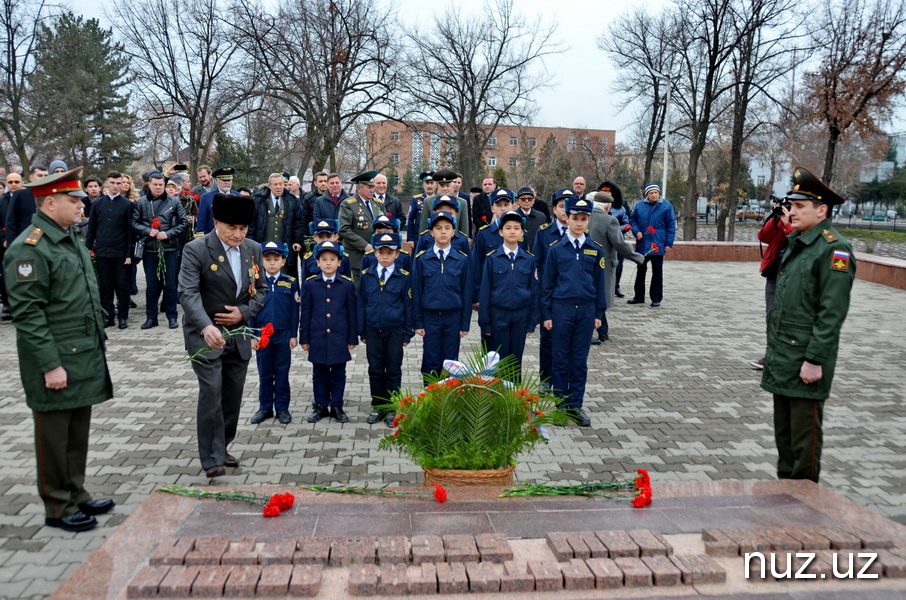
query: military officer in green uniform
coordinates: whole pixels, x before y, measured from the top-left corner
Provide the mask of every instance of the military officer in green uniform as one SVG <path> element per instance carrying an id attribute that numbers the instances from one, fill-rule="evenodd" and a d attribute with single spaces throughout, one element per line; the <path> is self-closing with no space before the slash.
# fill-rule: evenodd
<path id="1" fill-rule="evenodd" d="M 843 199 L 801 166 L 794 171 L 794 185 L 787 197 L 791 204 L 790 220 L 795 231 L 789 235 L 780 264 L 774 303 L 768 318 L 768 345 L 761 388 L 773 394 L 775 438 L 778 450 L 778 477 L 782 479 L 810 479 L 817 482 L 819 478 L 824 402 L 829 396 L 836 363 L 841 328 L 847 314 L 856 266 L 850 243 L 833 228 L 829 215 L 834 205 L 843 203 Z"/>
<path id="2" fill-rule="evenodd" d="M 9 300 L 16 328 L 19 365 L 27 404 L 34 416 L 38 490 L 45 506 L 45 525 L 75 532 L 88 530 L 98 525 L 94 516 L 108 512 L 115 506 L 111 499 L 93 500 L 84 487 L 92 406 L 110 399 L 113 393 L 105 356 L 104 322 L 95 275 L 88 252 L 75 226 L 81 219 L 84 193 L 81 188 L 82 168 L 51 175 L 26 184 L 36 198 L 37 210 L 32 219 L 32 227 L 26 228 L 9 247 L 5 256 Z"/>
<path id="3" fill-rule="evenodd" d="M 384 213 L 385 208 L 382 202 L 374 198 L 375 178 L 379 173 L 376 171 L 367 171 L 352 178 L 352 182 L 356 184 L 356 192 L 354 196 L 341 202 L 338 211 L 339 230 L 343 246 L 349 257 L 354 281 L 357 289 L 359 281 L 362 260 L 365 254 L 373 250 L 371 243 L 372 223 L 376 218 Z"/>

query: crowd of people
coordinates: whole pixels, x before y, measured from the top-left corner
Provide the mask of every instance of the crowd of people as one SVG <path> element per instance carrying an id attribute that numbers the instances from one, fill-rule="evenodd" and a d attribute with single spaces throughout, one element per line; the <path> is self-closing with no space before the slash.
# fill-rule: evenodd
<path id="1" fill-rule="evenodd" d="M 140 193 L 127 175 L 111 170 L 102 182 L 56 160 L 49 169 L 31 168 L 29 185 L 10 173 L 2 205 L 8 250 L 2 278 L 12 285 L 3 300 L 18 332 L 20 370 L 37 423 L 64 407 L 51 429 L 77 427 L 79 434 L 60 439 L 36 431 L 38 450 L 57 458 L 38 465 L 48 524 L 77 532 L 97 525 L 94 516 L 111 510 L 112 502 L 90 500 L 82 487 L 84 470 L 53 467 L 86 453 L 90 407 L 113 396 L 104 350 L 105 327 L 126 327 L 139 262 L 146 280 L 144 329 L 154 328 L 162 311 L 170 328 L 177 329 L 180 308 L 186 349 L 199 384 L 197 428 L 200 463 L 208 477 L 218 477 L 240 462 L 226 450 L 236 434 L 248 364 L 255 351 L 259 378 L 259 406 L 251 423 L 274 419 L 291 424 L 291 350 L 300 345 L 312 364 L 313 401 L 309 424 L 330 417 L 344 424 L 345 367 L 355 346 L 365 343 L 372 405 L 366 423 L 393 425 L 394 415 L 386 400 L 401 386 L 404 349 L 416 335 L 422 340 L 421 372 L 427 382 L 441 375 L 445 359 L 455 360 L 476 311 L 483 345 L 521 365 L 527 336 L 540 327 L 540 378 L 580 427 L 592 424 L 583 408 L 589 347 L 609 340 L 606 310 L 618 298 L 624 258 L 638 264 L 631 305 L 645 305 L 645 273 L 651 264 L 650 306 L 657 309 L 663 300 L 663 259 L 674 243 L 677 217 L 655 183 L 645 187 L 644 198 L 630 208 L 616 182 L 604 181 L 590 194 L 582 176 L 553 194 L 549 202 L 526 185 L 515 192 L 497 187 L 491 177 L 465 195 L 460 174 L 448 169 L 421 173 L 423 192 L 411 200 L 407 214 L 399 199 L 387 193 L 387 178 L 373 170 L 353 176 L 351 195 L 337 173 L 315 173 L 312 191 L 302 195 L 299 180 L 283 172 L 273 172 L 258 190 L 232 190 L 233 167 L 198 167 L 195 187 L 182 165 L 143 174 Z M 855 265 L 847 245 L 825 226 L 823 238 L 834 249 L 832 271 L 851 277 L 808 275 L 809 261 L 792 262 L 822 290 L 832 282 L 838 309 L 822 339 L 808 347 L 798 379 L 811 386 L 796 396 L 781 396 L 789 386 L 772 345 L 789 314 L 803 298 L 790 292 L 770 310 L 764 387 L 775 394 L 775 414 L 793 415 L 778 431 L 805 431 L 808 415 L 797 399 L 826 397 Z M 802 174 L 790 213 L 814 228 L 839 197 Z M 814 442 L 808 470 L 800 465 L 807 448 L 800 437 L 782 442 L 780 474 L 818 478 Z M 785 256 L 774 247 L 779 266 L 799 251 L 797 245 Z M 784 223 L 780 235 L 796 238 Z M 807 213 L 805 203 L 824 209 Z M 828 318 L 821 308 L 812 318 Z"/>

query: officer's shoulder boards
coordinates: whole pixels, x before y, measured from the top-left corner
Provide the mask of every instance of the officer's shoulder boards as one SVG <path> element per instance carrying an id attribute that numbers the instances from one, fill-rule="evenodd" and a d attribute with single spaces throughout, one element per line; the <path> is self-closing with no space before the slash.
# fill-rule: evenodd
<path id="1" fill-rule="evenodd" d="M 353 282 L 353 278 L 346 275 L 341 275 L 341 278 L 347 281 L 352 282 Z"/>
<path id="2" fill-rule="evenodd" d="M 318 277 L 319 277 L 320 274 L 315 274 L 308 276 L 306 279 L 306 281 L 314 279 Z"/>
<path id="3" fill-rule="evenodd" d="M 277 285 L 280 286 L 290 288 L 292 287 L 292 282 L 290 281 L 281 280 L 277 282 Z"/>
<path id="4" fill-rule="evenodd" d="M 396 269 L 403 275 L 408 276 L 410 275 L 409 271 L 402 269 Z"/>
<path id="5" fill-rule="evenodd" d="M 459 254 L 461 254 L 463 256 L 468 258 L 469 255 L 465 252 L 461 251 L 463 250 L 458 250 Z"/>
<path id="6" fill-rule="evenodd" d="M 489 226 L 490 225 L 486 224 L 481 227 L 480 227 L 478 231 L 484 230 L 485 229 L 489 227 Z"/>
<path id="7" fill-rule="evenodd" d="M 495 249 L 488 252 L 487 251 L 486 256 L 489 256 L 493 254 L 498 250 L 496 249 Z"/>
<path id="8" fill-rule="evenodd" d="M 39 241 L 43 234 L 43 230 L 36 226 L 27 237 L 24 241 L 25 244 L 34 246 Z"/>
<path id="9" fill-rule="evenodd" d="M 417 258 L 421 256 L 427 252 L 424 250 L 420 250 L 415 256 L 415 258 Z"/>
<path id="10" fill-rule="evenodd" d="M 838 238 L 832 234 L 829 229 L 825 229 L 822 231 L 822 235 L 827 242 L 830 243 L 835 242 Z"/>
<path id="11" fill-rule="evenodd" d="M 313 252 L 309 251 L 302 257 L 305 259 L 311 258 L 313 256 Z"/>
<path id="12" fill-rule="evenodd" d="M 550 223 L 545 223 L 540 226 L 539 225 L 539 230 L 542 230 L 547 229 L 550 227 Z"/>
<path id="13" fill-rule="evenodd" d="M 353 204 L 357 202 L 357 199 L 354 197 L 346 200 L 346 203 L 349 204 Z"/>

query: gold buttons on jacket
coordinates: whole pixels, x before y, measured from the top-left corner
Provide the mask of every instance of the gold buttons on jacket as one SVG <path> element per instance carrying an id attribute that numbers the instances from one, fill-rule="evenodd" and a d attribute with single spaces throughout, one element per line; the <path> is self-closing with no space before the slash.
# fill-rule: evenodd
<path id="1" fill-rule="evenodd" d="M 329 299 L 328 297 L 326 300 L 327 303 L 330 303 L 331 301 L 330 297 Z"/>
<path id="2" fill-rule="evenodd" d="M 77 348 L 73 347 L 71 350 L 71 352 L 75 353 L 77 352 Z"/>
<path id="3" fill-rule="evenodd" d="M 327 313 L 326 316 L 327 318 L 331 318 L 331 314 L 329 313 Z"/>
<path id="4" fill-rule="evenodd" d="M 328 329 L 327 328 L 326 333 L 330 333 L 331 331 L 332 330 Z"/>

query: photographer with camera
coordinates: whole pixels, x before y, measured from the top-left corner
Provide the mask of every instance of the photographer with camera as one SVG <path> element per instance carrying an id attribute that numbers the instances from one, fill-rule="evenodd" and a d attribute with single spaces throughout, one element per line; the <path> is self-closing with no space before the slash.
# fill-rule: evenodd
<path id="1" fill-rule="evenodd" d="M 772 207 L 771 216 L 767 218 L 758 234 L 758 238 L 761 243 L 767 244 L 767 248 L 762 250 L 761 254 L 762 258 L 760 269 L 761 275 L 766 278 L 765 289 L 766 321 L 773 305 L 774 295 L 779 267 L 785 246 L 787 237 L 794 229 L 789 220 L 789 213 L 791 205 L 788 200 L 771 195 Z M 764 368 L 764 357 L 750 363 L 755 368 L 760 370 Z"/>

